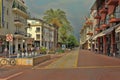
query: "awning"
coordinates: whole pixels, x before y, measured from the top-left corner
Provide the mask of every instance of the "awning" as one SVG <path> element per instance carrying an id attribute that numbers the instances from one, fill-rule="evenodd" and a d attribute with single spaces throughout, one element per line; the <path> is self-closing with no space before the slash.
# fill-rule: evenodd
<path id="1" fill-rule="evenodd" d="M 118 25 L 111 27 L 108 29 L 102 32 L 104 35 L 109 34 L 115 29 L 120 26 L 120 24 L 116 24 Z"/>
<path id="2" fill-rule="evenodd" d="M 115 28 L 119 27 L 119 32 L 120 30 L 120 24 L 117 25 L 112 27 L 111 27 L 108 29 L 94 36 L 92 40 L 96 40 L 96 38 L 103 36 L 107 34 L 110 34 Z"/>
<path id="3" fill-rule="evenodd" d="M 102 36 L 106 34 L 103 34 L 102 32 L 94 36 L 92 40 L 96 40 L 97 38 Z"/>
<path id="4" fill-rule="evenodd" d="M 118 28 L 117 27 L 115 31 L 116 33 L 120 32 L 120 26 Z"/>
<path id="5" fill-rule="evenodd" d="M 114 5 L 108 5 L 109 9 L 108 7 L 108 14 L 112 14 L 113 13 L 116 6 Z"/>
<path id="6" fill-rule="evenodd" d="M 114 27 L 112 27 L 102 32 L 104 35 L 109 34 L 116 28 Z"/>

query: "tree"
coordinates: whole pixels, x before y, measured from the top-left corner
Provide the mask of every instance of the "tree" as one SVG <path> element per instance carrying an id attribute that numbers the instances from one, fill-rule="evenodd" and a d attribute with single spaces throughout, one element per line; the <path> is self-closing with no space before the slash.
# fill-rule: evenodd
<path id="1" fill-rule="evenodd" d="M 44 13 L 45 15 L 43 18 L 45 21 L 49 23 L 55 25 L 53 26 L 57 27 L 55 28 L 60 30 L 57 30 L 57 32 L 59 35 L 59 40 L 60 42 L 65 43 L 66 40 L 69 34 L 72 30 L 72 26 L 71 26 L 69 21 L 68 21 L 66 17 L 66 13 L 63 11 L 59 9 L 55 10 L 52 9 L 48 10 Z"/>
<path id="2" fill-rule="evenodd" d="M 78 46 L 79 43 L 78 42 L 76 38 L 74 37 L 76 36 L 70 35 L 67 40 L 67 46 L 70 48 L 74 48 L 72 47 Z"/>
<path id="3" fill-rule="evenodd" d="M 47 22 L 50 23 L 57 27 L 61 27 L 63 25 L 62 22 L 65 21 L 66 21 L 66 17 L 65 12 L 59 9 L 55 10 L 51 9 L 49 10 L 47 10 L 44 14 L 46 15 L 42 18 Z"/>

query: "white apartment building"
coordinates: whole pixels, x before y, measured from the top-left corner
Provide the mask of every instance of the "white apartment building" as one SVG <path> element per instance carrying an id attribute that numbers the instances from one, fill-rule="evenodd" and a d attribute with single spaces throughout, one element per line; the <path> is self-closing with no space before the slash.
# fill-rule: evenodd
<path id="1" fill-rule="evenodd" d="M 97 33 L 97 31 L 95 30 L 97 26 L 97 19 L 96 21 L 95 17 L 97 13 L 97 10 L 92 9 L 94 10 L 91 9 L 94 7 L 94 6 L 91 8 L 90 19 L 92 21 L 92 25 L 90 29 L 90 32 L 94 35 L 90 36 L 90 37 L 91 50 L 93 50 L 97 49 L 97 43 L 95 37 L 95 36 Z M 94 38 L 94 39 L 93 40 L 93 38 Z"/>
<path id="2" fill-rule="evenodd" d="M 42 41 L 44 48 L 45 46 L 48 50 L 54 48 L 55 47 L 54 44 L 55 44 L 54 39 L 55 37 L 54 36 L 55 32 L 54 34 L 55 30 L 54 32 L 55 29 L 52 25 L 45 23 L 43 25 L 43 43 Z"/>
<path id="3" fill-rule="evenodd" d="M 27 29 L 27 33 L 31 35 L 31 38 L 34 38 L 34 46 L 37 47 L 42 47 L 43 46 L 47 48 L 48 50 L 54 47 L 54 27 L 46 23 L 42 20 L 33 18 L 34 19 L 28 19 L 27 21 L 30 26 L 31 27 Z"/>
<path id="4" fill-rule="evenodd" d="M 31 35 L 31 38 L 34 38 L 34 43 L 35 47 L 39 47 L 42 46 L 42 21 L 39 19 L 28 19 L 27 22 L 29 24 L 30 28 L 27 29 L 27 33 Z"/>
<path id="5" fill-rule="evenodd" d="M 0 31 L 0 52 L 4 52 L 3 51 L 5 47 L 10 48 L 12 54 L 13 53 L 18 53 L 18 50 L 24 48 L 25 48 L 27 52 L 27 44 L 29 44 L 27 40 L 28 40 L 30 39 L 26 36 L 27 32 L 26 34 L 26 28 L 28 27 L 27 22 L 27 20 L 29 16 L 27 12 L 27 7 L 24 1 L 22 0 L 0 0 L 0 7 L 1 5 L 0 9 L 1 7 L 0 12 L 0 17 L 1 19 L 0 24 L 1 22 L 0 26 L 1 24 L 0 28 L 1 26 Z M 7 40 L 6 42 L 6 34 L 12 34 L 13 38 L 12 42 L 10 42 L 10 45 L 12 47 L 8 47 L 9 43 Z"/>

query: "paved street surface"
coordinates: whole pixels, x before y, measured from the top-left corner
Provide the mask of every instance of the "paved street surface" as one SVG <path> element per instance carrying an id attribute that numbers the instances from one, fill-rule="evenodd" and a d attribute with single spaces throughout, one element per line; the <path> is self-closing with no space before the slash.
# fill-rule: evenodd
<path id="1" fill-rule="evenodd" d="M 53 59 L 39 65 L 34 67 L 35 68 L 28 68 L 17 71 L 19 72 L 14 72 L 14 74 L 13 75 L 5 76 L 7 77 L 2 77 L 1 80 L 120 80 L 120 59 L 112 57 L 110 57 L 103 55 L 93 53 L 89 51 L 84 50 L 80 50 L 76 49 L 72 51 L 71 52 L 64 55 L 61 55 L 64 57 L 53 58 Z M 13 69 L 14 70 L 17 68 Z"/>

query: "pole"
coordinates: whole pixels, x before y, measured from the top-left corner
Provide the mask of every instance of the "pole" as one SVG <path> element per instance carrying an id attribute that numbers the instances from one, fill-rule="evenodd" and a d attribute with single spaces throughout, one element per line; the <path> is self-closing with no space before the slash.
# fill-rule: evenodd
<path id="1" fill-rule="evenodd" d="M 11 46 L 10 48 L 11 44 L 10 46 L 10 40 L 9 43 L 9 59 L 10 57 L 10 50 Z"/>

